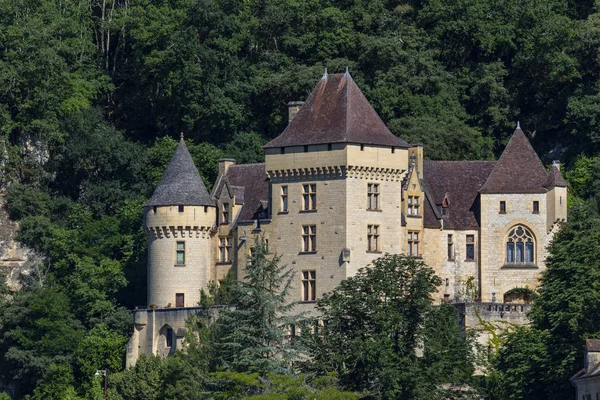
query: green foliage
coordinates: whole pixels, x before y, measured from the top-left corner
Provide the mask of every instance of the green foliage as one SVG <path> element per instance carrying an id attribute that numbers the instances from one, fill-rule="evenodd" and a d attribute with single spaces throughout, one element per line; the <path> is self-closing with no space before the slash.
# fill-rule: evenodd
<path id="1" fill-rule="evenodd" d="M 547 270 L 544 275 L 531 311 L 532 327 L 519 329 L 507 336 L 507 340 L 496 361 L 496 367 L 504 389 L 498 390 L 505 395 L 499 398 L 523 399 L 527 398 L 542 399 L 572 399 L 574 391 L 568 380 L 581 368 L 585 338 L 600 337 L 599 312 L 600 308 L 598 283 L 600 267 L 599 263 L 600 219 L 597 202 L 592 199 L 585 201 L 577 199 L 570 208 L 569 221 L 563 224 L 548 248 L 549 252 L 546 262 Z"/>
<path id="2" fill-rule="evenodd" d="M 34 287 L 17 293 L 12 301 L 8 302 L 0 312 L 0 320 L 2 324 L 2 335 L 0 339 L 0 373 L 5 382 L 17 381 L 25 392 L 32 391 L 37 381 L 46 375 L 52 365 L 57 364 L 62 365 L 70 361 L 71 355 L 84 335 L 83 325 L 73 317 L 71 310 L 71 300 L 64 292 L 55 288 L 46 288 Z"/>
<path id="3" fill-rule="evenodd" d="M 342 387 L 355 391 L 367 391 L 377 398 L 429 398 L 436 385 L 468 381 L 473 369 L 472 342 L 460 334 L 455 309 L 445 306 L 435 311 L 432 305 L 430 296 L 441 282 L 431 269 L 422 262 L 410 257 L 388 254 L 374 261 L 372 266 L 360 269 L 356 275 L 343 281 L 338 288 L 318 301 L 318 309 L 326 322 L 321 335 L 315 335 L 313 346 L 314 359 L 308 365 L 309 370 L 337 372 Z M 420 344 L 426 349 L 422 358 L 417 357 L 416 350 Z"/>
<path id="4" fill-rule="evenodd" d="M 226 309 L 220 312 L 216 325 L 215 344 L 216 356 L 220 367 L 233 372 L 282 373 L 289 372 L 293 361 L 297 358 L 296 352 L 289 346 L 285 345 L 289 328 L 299 317 L 291 314 L 295 303 L 289 303 L 289 297 L 295 272 L 286 266 L 280 265 L 280 256 L 269 254 L 264 237 L 256 237 L 255 250 L 250 263 L 245 269 L 246 275 L 244 280 L 232 286 L 231 294 L 233 309 Z"/>

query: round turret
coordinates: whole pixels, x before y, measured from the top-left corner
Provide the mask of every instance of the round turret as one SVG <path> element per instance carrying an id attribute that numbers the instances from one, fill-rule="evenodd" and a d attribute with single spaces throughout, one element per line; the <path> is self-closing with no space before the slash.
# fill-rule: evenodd
<path id="1" fill-rule="evenodd" d="M 200 289 L 206 289 L 211 277 L 211 265 L 213 258 L 211 241 L 216 220 L 216 201 L 208 194 L 182 138 L 163 176 L 152 197 L 144 207 L 144 225 L 148 240 L 148 306 L 162 308 L 171 307 L 196 307 L 200 301 Z"/>

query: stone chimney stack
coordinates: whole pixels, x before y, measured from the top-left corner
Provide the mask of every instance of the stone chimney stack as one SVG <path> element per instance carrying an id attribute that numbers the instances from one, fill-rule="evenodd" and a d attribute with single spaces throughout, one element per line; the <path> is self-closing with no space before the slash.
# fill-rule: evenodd
<path id="1" fill-rule="evenodd" d="M 303 101 L 292 101 L 287 104 L 288 106 L 288 123 L 291 122 L 298 112 L 304 103 Z"/>
<path id="2" fill-rule="evenodd" d="M 553 160 L 552 163 L 552 167 L 556 167 L 560 172 L 560 168 L 561 164 L 559 160 Z"/>
<path id="3" fill-rule="evenodd" d="M 221 176 L 226 173 L 228 169 L 231 165 L 235 165 L 236 163 L 235 159 L 230 159 L 224 158 L 218 160 L 219 168 L 219 176 Z"/>
<path id="4" fill-rule="evenodd" d="M 589 369 L 600 363 L 600 340 L 596 339 L 587 339 L 586 342 L 585 352 L 584 359 L 584 368 L 586 373 L 588 373 Z"/>

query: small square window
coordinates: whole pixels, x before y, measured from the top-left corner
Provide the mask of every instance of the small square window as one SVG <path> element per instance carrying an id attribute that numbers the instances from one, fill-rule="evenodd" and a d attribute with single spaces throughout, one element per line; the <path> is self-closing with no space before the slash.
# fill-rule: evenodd
<path id="1" fill-rule="evenodd" d="M 500 201 L 499 206 L 499 213 L 504 214 L 506 213 L 506 202 L 504 201 Z"/>
<path id="2" fill-rule="evenodd" d="M 179 205 L 178 208 L 178 212 L 184 212 L 184 207 L 183 205 Z"/>

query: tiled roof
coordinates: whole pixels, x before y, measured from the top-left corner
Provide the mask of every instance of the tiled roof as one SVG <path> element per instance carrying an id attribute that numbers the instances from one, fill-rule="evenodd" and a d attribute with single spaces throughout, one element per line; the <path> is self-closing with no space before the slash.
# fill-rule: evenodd
<path id="1" fill-rule="evenodd" d="M 266 172 L 264 163 L 257 163 L 253 164 L 248 164 L 232 165 L 227 169 L 226 178 L 233 189 L 236 198 L 243 198 L 243 206 L 241 211 L 237 218 L 237 221 L 246 221 L 255 219 L 257 213 L 261 207 L 261 204 L 268 204 L 269 194 L 269 190 Z"/>
<path id="2" fill-rule="evenodd" d="M 181 139 L 158 185 L 146 206 L 160 206 L 179 205 L 202 206 L 216 206 L 215 200 L 209 194 L 205 187 L 183 139 Z"/>
<path id="3" fill-rule="evenodd" d="M 282 134 L 266 144 L 264 148 L 280 147 L 332 143 L 358 143 L 402 147 L 410 147 L 407 143 L 392 134 L 376 112 L 369 103 L 349 73 L 324 75 L 307 100 Z"/>
<path id="4" fill-rule="evenodd" d="M 548 188 L 557 187 L 566 187 L 568 186 L 566 181 L 565 181 L 561 175 L 559 168 L 556 166 L 552 166 L 552 167 L 548 174 L 548 177 L 544 185 L 544 187 Z"/>
<path id="5" fill-rule="evenodd" d="M 476 202 L 479 190 L 488 178 L 496 163 L 495 161 L 431 161 L 425 160 L 423 164 L 423 173 L 424 183 L 435 205 L 441 205 L 446 195 L 449 201 L 448 216 L 444 217 L 444 228 L 451 229 L 476 229 L 480 226 L 477 219 L 478 211 L 478 202 Z M 427 214 L 427 209 L 425 209 L 425 223 L 431 223 L 432 216 Z"/>
<path id="6" fill-rule="evenodd" d="M 522 130 L 518 126 L 497 163 L 494 169 L 481 189 L 479 193 L 543 193 L 547 191 L 544 187 L 548 177 L 548 175 L 542 163 Z"/>
<path id="7" fill-rule="evenodd" d="M 435 202 L 427 189 L 425 193 L 424 212 L 424 226 L 428 228 L 441 228 L 440 216 L 437 210 Z"/>
<path id="8" fill-rule="evenodd" d="M 600 363 L 593 365 L 586 373 L 585 368 L 577 372 L 574 376 L 570 378 L 571 381 L 575 380 L 589 378 L 596 377 L 600 377 Z"/>

